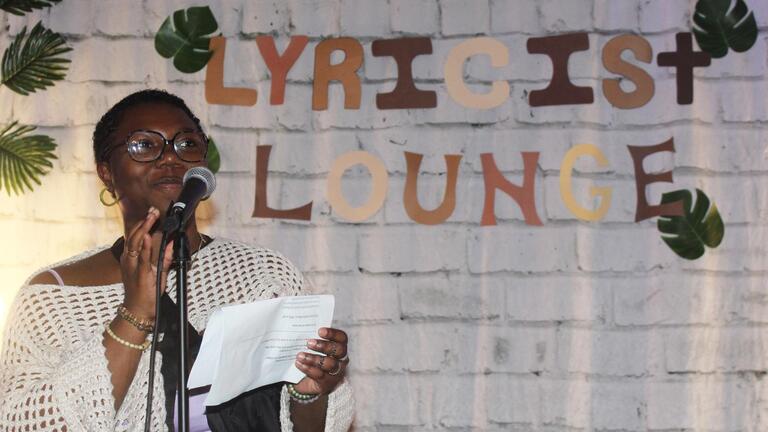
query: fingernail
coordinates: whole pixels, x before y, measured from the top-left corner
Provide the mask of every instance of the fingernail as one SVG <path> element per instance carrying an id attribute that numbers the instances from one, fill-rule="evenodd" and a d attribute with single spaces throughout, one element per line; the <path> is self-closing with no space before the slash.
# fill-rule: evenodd
<path id="1" fill-rule="evenodd" d="M 323 337 L 326 337 L 328 333 L 328 330 L 325 328 L 320 328 L 318 334 Z"/>
<path id="2" fill-rule="evenodd" d="M 311 347 L 315 347 L 319 344 L 318 343 L 315 339 L 309 339 L 307 342 L 307 346 Z"/>

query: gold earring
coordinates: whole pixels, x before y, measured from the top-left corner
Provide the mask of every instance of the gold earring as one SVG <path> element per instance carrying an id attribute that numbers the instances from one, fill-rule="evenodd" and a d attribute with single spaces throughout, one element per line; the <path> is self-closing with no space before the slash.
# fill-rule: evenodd
<path id="1" fill-rule="evenodd" d="M 113 193 L 110 191 L 105 187 L 101 190 L 99 197 L 100 200 L 103 205 L 109 207 L 116 205 L 118 203 L 119 199 L 115 198 L 112 202 L 107 202 L 104 196 L 105 192 L 108 192 Z"/>

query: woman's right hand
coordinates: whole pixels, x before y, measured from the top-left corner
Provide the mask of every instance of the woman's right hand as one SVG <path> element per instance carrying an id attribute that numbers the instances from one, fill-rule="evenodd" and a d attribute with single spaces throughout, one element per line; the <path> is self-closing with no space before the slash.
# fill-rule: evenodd
<path id="1" fill-rule="evenodd" d="M 129 311 L 138 317 L 155 320 L 155 283 L 158 270 L 155 263 L 159 254 L 159 244 L 160 236 L 158 232 L 155 242 L 150 234 L 151 229 L 161 214 L 158 209 L 151 207 L 145 219 L 132 228 L 127 235 L 120 261 L 121 270 L 125 293 L 124 304 Z M 165 291 L 166 278 L 172 259 L 172 242 L 169 242 L 166 248 L 162 269 L 161 286 L 161 292 Z"/>

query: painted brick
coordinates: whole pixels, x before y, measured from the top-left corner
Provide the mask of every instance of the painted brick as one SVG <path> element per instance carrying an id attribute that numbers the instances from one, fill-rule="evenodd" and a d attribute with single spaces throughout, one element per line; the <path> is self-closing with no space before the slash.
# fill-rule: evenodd
<path id="1" fill-rule="evenodd" d="M 762 98 L 756 98 L 752 95 L 759 94 L 763 94 L 767 90 L 766 81 L 743 81 L 725 82 L 719 83 L 720 97 L 723 112 L 722 117 L 725 122 L 747 122 L 764 121 L 768 120 L 768 113 L 764 110 L 768 109 L 765 102 Z"/>
<path id="2" fill-rule="evenodd" d="M 477 0 L 469 2 L 461 0 L 439 0 L 441 15 L 441 23 L 442 35 L 447 36 L 482 34 L 487 34 L 489 30 L 490 20 L 489 13 L 490 15 L 489 5 L 487 0 Z"/>
<path id="3" fill-rule="evenodd" d="M 614 288 L 611 280 L 584 277 L 564 276 L 537 276 L 531 277 L 511 276 L 501 276 L 497 277 L 486 277 L 487 280 L 504 285 L 506 290 L 507 316 L 511 321 L 549 322 L 553 321 L 560 322 L 566 321 L 604 323 L 608 320 L 611 304 L 611 293 Z"/>
<path id="4" fill-rule="evenodd" d="M 592 29 L 593 25 L 592 16 L 593 2 L 586 0 L 575 0 L 566 2 L 562 2 L 557 0 L 544 0 L 538 2 L 540 10 L 540 17 L 543 29 L 547 32 L 553 32 L 557 33 L 577 31 L 588 31 Z"/>
<path id="5" fill-rule="evenodd" d="M 578 249 L 578 265 L 580 269 L 588 271 L 647 271 L 659 267 L 672 267 L 677 261 L 676 256 L 658 236 L 655 226 L 639 224 L 628 224 L 620 228 L 588 228 L 580 226 L 576 230 Z"/>
<path id="6" fill-rule="evenodd" d="M 510 424 L 519 424 L 521 428 L 528 427 L 520 430 L 531 430 L 532 426 L 538 423 L 540 410 L 539 403 L 541 399 L 540 386 L 531 378 L 512 375 L 491 375 L 486 384 L 487 396 L 485 402 L 487 409 L 488 422 L 500 423 L 506 426 Z M 456 391 L 457 395 L 462 393 Z"/>
<path id="7" fill-rule="evenodd" d="M 357 236 L 354 232 L 338 228 L 317 228 L 310 230 L 303 228 L 289 228 L 278 230 L 254 230 L 252 239 L 247 239 L 249 243 L 261 245 L 281 252 L 287 257 L 302 271 L 336 271 L 340 272 L 356 270 Z"/>
<path id="8" fill-rule="evenodd" d="M 741 53 L 730 50 L 725 58 L 717 59 L 712 59 L 710 67 L 700 68 L 694 68 L 694 75 L 715 78 L 748 77 L 761 78 L 765 76 L 768 65 L 768 61 L 766 61 L 766 52 L 768 49 L 766 39 L 758 37 L 753 45 L 748 51 Z"/>
<path id="9" fill-rule="evenodd" d="M 732 299 L 728 304 L 731 315 L 741 320 L 745 320 L 749 322 L 764 323 L 768 320 L 766 312 L 766 307 L 768 307 L 768 298 L 762 290 L 762 278 L 758 276 L 747 276 L 743 277 L 732 277 L 718 281 L 715 286 L 721 286 L 730 295 L 726 298 Z"/>
<path id="10" fill-rule="evenodd" d="M 290 0 L 291 26 L 297 34 L 319 37 L 327 37 L 339 34 L 340 6 L 338 0 Z"/>
<path id="11" fill-rule="evenodd" d="M 427 123 L 425 124 L 453 124 L 460 123 L 483 124 L 493 124 L 502 122 L 511 118 L 514 116 L 514 104 L 509 100 L 497 107 L 485 110 L 481 110 L 464 107 L 452 99 L 443 85 L 430 88 L 425 85 L 421 87 L 425 90 L 434 90 L 437 94 L 437 107 L 433 109 L 423 110 L 411 110 L 415 124 Z M 476 92 L 482 93 L 488 91 L 487 85 L 473 85 L 471 84 L 466 86 Z"/>
<path id="12" fill-rule="evenodd" d="M 634 33 L 638 28 L 638 8 L 631 2 L 624 1 L 622 2 L 605 2 L 594 5 L 594 21 L 595 29 L 601 31 L 625 31 L 629 33 Z"/>
<path id="13" fill-rule="evenodd" d="M 260 138 L 256 132 L 243 129 L 239 130 L 219 128 L 214 127 L 207 132 L 214 140 L 219 151 L 221 159 L 221 172 L 242 173 L 246 173 L 255 174 L 255 162 L 256 148 L 260 142 Z"/>
<path id="14" fill-rule="evenodd" d="M 439 24 L 438 20 L 439 14 L 437 0 L 390 0 L 390 19 L 393 32 L 399 32 L 408 34 L 423 35 L 427 35 L 439 32 Z"/>
<path id="15" fill-rule="evenodd" d="M 351 380 L 355 393 L 355 406 L 356 410 L 355 427 L 362 426 L 374 426 L 377 431 L 386 426 L 417 426 L 425 424 L 425 411 L 429 404 L 426 400 L 424 386 L 429 384 L 430 378 L 405 375 L 383 375 L 379 376 L 363 375 L 355 375 Z"/>
<path id="16" fill-rule="evenodd" d="M 592 383 L 582 378 L 566 380 L 556 379 L 544 381 L 540 383 L 542 420 L 543 424 L 563 426 L 571 428 L 586 428 L 590 426 L 592 405 L 591 390 Z"/>
<path id="17" fill-rule="evenodd" d="M 576 244 L 573 229 L 554 226 L 545 227 L 529 227 L 518 224 L 471 228 L 469 233 L 468 248 L 469 269 L 471 273 L 477 274 L 500 271 L 539 272 L 566 271 L 574 269 L 576 250 Z"/>
<path id="18" fill-rule="evenodd" d="M 366 271 L 374 273 L 397 272 L 427 272 L 445 270 L 458 270 L 464 268 L 466 264 L 464 246 L 466 237 L 463 232 L 454 229 L 437 226 L 429 230 L 424 230 L 417 226 L 408 226 L 371 230 L 361 235 L 359 246 L 360 267 Z M 409 242 L 413 247 L 402 249 L 403 242 Z"/>
<path id="19" fill-rule="evenodd" d="M 707 123 L 714 123 L 720 116 L 719 112 L 720 98 L 727 94 L 723 89 L 721 82 L 716 86 L 712 83 L 696 79 L 694 83 L 694 103 L 690 105 L 678 105 L 676 101 L 677 88 L 674 79 L 655 80 L 655 97 L 647 104 L 640 108 L 629 110 L 618 110 L 612 108 L 614 113 L 613 120 L 616 124 L 639 125 L 651 126 L 649 125 L 669 123 L 680 120 L 697 120 Z M 604 103 L 609 105 L 606 100 Z"/>
<path id="20" fill-rule="evenodd" d="M 744 430 L 750 425 L 754 416 L 754 392 L 753 385 L 740 380 L 722 377 L 696 377 L 687 381 L 665 382 L 651 382 L 646 386 L 647 416 L 647 429 L 706 429 L 714 425 L 719 425 L 719 430 Z"/>
<path id="21" fill-rule="evenodd" d="M 677 329 L 668 331 L 665 338 L 665 351 L 666 367 L 668 371 L 677 373 L 690 372 L 700 373 L 723 372 L 760 371 L 766 369 L 766 352 L 768 352 L 768 345 L 762 329 L 753 327 L 723 327 L 710 329 Z"/>
<path id="22" fill-rule="evenodd" d="M 490 0 L 490 20 L 491 32 L 495 34 L 502 33 L 515 33 L 519 32 L 529 34 L 537 34 L 541 33 L 540 20 L 539 13 L 536 2 L 531 2 L 524 0 Z"/>
<path id="23" fill-rule="evenodd" d="M 71 61 L 67 75 L 68 81 L 77 83 L 94 81 L 115 82 L 143 82 L 150 79 L 155 79 L 164 73 L 170 60 L 163 58 L 155 52 L 154 43 L 151 39 L 115 39 L 91 38 L 71 43 L 73 50 L 69 55 Z"/>
<path id="24" fill-rule="evenodd" d="M 763 225 L 753 224 L 749 227 L 741 225 L 726 225 L 724 238 L 719 246 L 714 249 L 707 249 L 704 255 L 697 260 L 689 262 L 682 262 L 682 268 L 689 269 L 727 271 L 758 271 L 768 269 L 768 252 L 765 247 L 766 230 Z"/>
<path id="25" fill-rule="evenodd" d="M 148 27 L 148 21 L 145 17 L 145 8 L 143 2 L 127 2 L 119 0 L 103 0 L 96 3 L 96 18 L 94 22 L 96 32 L 106 35 L 115 36 L 154 36 L 154 34 L 159 28 L 161 23 L 158 23 L 157 27 L 151 28 Z M 111 56 L 102 58 L 116 59 L 120 57 Z M 59 10 L 55 10 L 52 14 L 57 14 Z M 121 12 L 116 13 L 117 9 Z M 217 17 L 221 14 L 215 14 Z"/>
<path id="26" fill-rule="evenodd" d="M 317 293 L 329 293 L 335 296 L 334 322 L 343 324 L 394 323 L 400 321 L 398 286 L 389 275 L 345 274 L 326 274 L 307 275 Z M 366 342 L 360 341 L 363 348 Z"/>
<path id="27" fill-rule="evenodd" d="M 550 327 L 528 328 L 508 327 L 497 325 L 464 325 L 454 327 L 452 336 L 449 332 L 449 339 L 454 341 L 453 347 L 443 351 L 445 368 L 462 374 L 473 373 L 496 373 L 539 374 L 555 370 L 555 359 L 556 341 L 554 329 Z M 466 354 L 469 349 L 472 355 Z"/>
<path id="28" fill-rule="evenodd" d="M 449 367 L 455 368 L 458 354 L 456 337 L 458 329 L 448 326 L 424 324 L 385 324 L 381 325 L 369 324 L 364 326 L 349 328 L 349 351 L 354 354 L 356 370 L 367 373 L 418 372 L 438 372 Z M 406 339 L 408 343 L 409 351 L 393 350 L 392 346 L 401 346 Z"/>
<path id="29" fill-rule="evenodd" d="M 751 296 L 759 282 L 754 278 L 694 275 L 682 275 L 670 273 L 637 277 L 625 277 L 613 279 L 610 284 L 614 299 L 614 320 L 618 326 L 642 326 L 712 324 L 725 322 L 741 311 L 740 296 Z M 746 311 L 742 312 L 748 316 L 758 311 L 761 303 L 758 296 L 754 303 L 757 307 L 750 312 Z"/>
<path id="30" fill-rule="evenodd" d="M 538 165 L 540 170 L 548 171 L 559 170 L 563 157 L 571 146 L 572 142 L 569 132 L 565 130 L 545 128 L 540 129 L 516 128 L 517 129 L 499 130 L 476 129 L 473 133 L 471 142 L 467 145 L 466 157 L 467 162 L 471 163 L 475 172 L 482 172 L 482 163 L 480 155 L 484 153 L 492 153 L 499 170 L 503 172 L 523 172 L 522 152 L 539 152 Z"/>
<path id="31" fill-rule="evenodd" d="M 244 34 L 251 35 L 276 32 L 281 33 L 287 31 L 289 27 L 288 2 L 277 0 L 257 0 L 244 2 L 242 13 L 242 29 Z"/>
<path id="32" fill-rule="evenodd" d="M 396 279 L 396 285 L 399 291 L 400 307 L 404 319 L 437 319 L 441 318 L 456 319 L 488 319 L 493 320 L 504 317 L 505 292 L 507 287 L 501 280 L 479 281 L 474 278 L 458 277 L 447 275 L 430 275 L 410 277 L 406 275 Z"/>
<path id="33" fill-rule="evenodd" d="M 269 167 L 271 171 L 303 175 L 324 174 L 328 172 L 337 158 L 346 153 L 359 150 L 357 137 L 354 132 L 346 131 L 330 131 L 308 134 L 273 131 L 260 133 L 258 141 L 258 145 L 272 145 Z"/>
<path id="34" fill-rule="evenodd" d="M 286 220 L 285 223 L 293 223 L 301 225 L 333 225 L 334 221 L 330 217 L 330 205 L 327 200 L 327 183 L 324 179 L 304 178 L 293 178 L 289 176 L 279 175 L 281 176 L 273 176 L 273 181 L 280 186 L 280 192 L 279 205 L 273 205 L 274 208 L 285 209 L 290 209 L 303 206 L 311 202 L 312 206 L 310 222 Z"/>
<path id="35" fill-rule="evenodd" d="M 592 427 L 596 430 L 645 430 L 645 411 L 646 401 L 645 386 L 643 382 L 634 380 L 617 383 L 611 382 L 604 383 L 598 382 L 592 386 L 591 398 L 594 402 L 592 406 Z"/>
<path id="36" fill-rule="evenodd" d="M 658 335 L 650 331 L 607 331 L 591 329 L 574 329 L 560 328 L 557 335 L 557 368 L 564 373 L 582 373 L 592 375 L 608 375 L 624 377 L 630 376 L 637 377 L 663 370 L 664 353 L 664 340 Z"/>
<path id="37" fill-rule="evenodd" d="M 438 381 L 431 385 L 433 405 L 433 422 L 445 428 L 474 427 L 482 429 L 487 425 L 486 401 L 492 396 L 488 388 L 488 381 L 485 377 L 461 376 Z M 474 403 L 466 403 L 471 399 Z"/>
<path id="38" fill-rule="evenodd" d="M 97 8 L 93 7 L 93 2 L 86 0 L 74 0 L 66 2 L 62 2 L 54 7 L 45 9 L 42 13 L 45 18 L 43 24 L 52 31 L 67 35 L 77 35 L 75 36 L 89 35 L 94 31 L 97 14 Z M 138 4 L 133 7 L 140 7 Z"/>
<path id="39" fill-rule="evenodd" d="M 33 93 L 27 96 L 15 99 L 14 108 L 15 118 L 22 123 L 43 126 L 68 126 L 88 124 L 94 124 L 100 115 L 106 111 L 109 105 L 113 104 L 127 94 L 140 88 L 138 85 L 120 85 L 107 87 L 93 83 L 86 83 L 82 85 L 76 85 L 65 82 L 60 82 L 42 92 Z"/>
<path id="40" fill-rule="evenodd" d="M 670 0 L 666 1 L 646 0 L 640 3 L 639 12 L 639 19 L 641 31 L 650 33 L 657 32 L 682 31 L 680 32 L 690 31 L 691 25 L 691 11 L 693 9 L 689 0 Z"/>
<path id="41" fill-rule="evenodd" d="M 390 33 L 390 26 L 388 17 L 390 12 L 389 3 L 376 0 L 340 0 L 340 21 L 341 33 L 346 36 L 369 36 L 373 37 L 386 36 Z"/>
<path id="42" fill-rule="evenodd" d="M 676 162 L 678 166 L 685 167 L 700 168 L 709 172 L 725 172 L 734 173 L 742 171 L 749 172 L 761 172 L 768 169 L 768 156 L 765 152 L 768 137 L 767 130 L 760 128 L 741 129 L 737 127 L 721 127 L 699 127 L 695 128 L 679 127 L 673 129 L 676 146 Z"/>
<path id="43" fill-rule="evenodd" d="M 445 155 L 464 155 L 475 136 L 474 131 L 453 127 L 406 127 L 372 131 L 358 132 L 357 136 L 364 150 L 377 154 L 386 166 L 389 172 L 402 174 L 406 173 L 406 165 L 405 152 L 421 154 L 422 158 L 419 173 L 446 174 Z M 471 163 L 469 154 L 462 158 L 461 165 L 465 165 Z"/>
<path id="44" fill-rule="evenodd" d="M 424 121 L 418 119 L 417 112 L 411 113 L 407 110 L 380 110 L 375 107 L 375 94 L 388 91 L 377 85 L 362 85 L 360 109 L 344 109 L 344 93 L 341 85 L 332 83 L 329 87 L 328 98 L 328 109 L 321 111 L 312 111 L 313 123 L 316 129 L 322 130 L 334 128 L 346 128 L 363 129 L 393 127 L 405 125 L 423 123 Z M 304 109 L 309 110 L 311 105 Z"/>

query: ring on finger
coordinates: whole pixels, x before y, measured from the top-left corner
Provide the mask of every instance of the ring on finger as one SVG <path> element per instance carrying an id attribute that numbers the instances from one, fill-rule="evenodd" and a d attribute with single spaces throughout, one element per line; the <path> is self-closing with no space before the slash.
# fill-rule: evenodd
<path id="1" fill-rule="evenodd" d="M 336 358 L 337 351 L 337 347 L 335 343 L 331 343 L 331 351 L 327 354 L 330 356 Z"/>
<path id="2" fill-rule="evenodd" d="M 341 371 L 342 367 L 342 363 L 339 361 L 337 361 L 336 366 L 334 369 L 334 370 L 328 372 L 328 375 L 333 376 L 337 376 Z"/>
<path id="3" fill-rule="evenodd" d="M 126 250 L 128 256 L 132 258 L 135 258 L 139 256 L 139 251 L 136 251 L 128 249 L 127 252 Z"/>
<path id="4" fill-rule="evenodd" d="M 318 367 L 322 370 L 323 368 L 325 357 L 320 357 L 320 358 L 318 362 Z"/>

